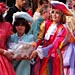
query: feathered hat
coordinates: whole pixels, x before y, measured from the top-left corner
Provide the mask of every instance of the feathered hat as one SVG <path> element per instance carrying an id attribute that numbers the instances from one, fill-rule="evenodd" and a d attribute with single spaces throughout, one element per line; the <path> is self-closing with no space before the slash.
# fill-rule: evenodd
<path id="1" fill-rule="evenodd" d="M 58 1 L 51 1 L 50 3 L 53 9 L 58 9 L 66 15 L 68 16 L 72 16 L 73 14 L 71 10 L 67 7 L 68 6 L 63 3 Z"/>
<path id="2" fill-rule="evenodd" d="M 28 21 L 31 22 L 33 22 L 33 18 L 26 12 L 17 12 L 13 14 L 13 20 L 12 24 L 15 22 L 16 18 L 23 18 Z"/>

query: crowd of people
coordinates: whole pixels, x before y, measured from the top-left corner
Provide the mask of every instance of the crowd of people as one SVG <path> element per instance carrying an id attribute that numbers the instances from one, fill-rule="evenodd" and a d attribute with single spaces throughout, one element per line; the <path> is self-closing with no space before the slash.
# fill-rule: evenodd
<path id="1" fill-rule="evenodd" d="M 7 7 L 2 1 L 0 4 L 0 75 L 75 75 L 75 25 L 75 0 L 72 0 L 70 5 L 69 2 L 65 2 L 68 4 L 64 4 L 63 2 L 58 1 L 42 0 L 38 0 L 37 8 L 34 14 L 32 16 L 32 12 L 25 9 L 25 6 L 26 0 L 15 0 L 15 5 L 12 7 L 7 9 Z"/>

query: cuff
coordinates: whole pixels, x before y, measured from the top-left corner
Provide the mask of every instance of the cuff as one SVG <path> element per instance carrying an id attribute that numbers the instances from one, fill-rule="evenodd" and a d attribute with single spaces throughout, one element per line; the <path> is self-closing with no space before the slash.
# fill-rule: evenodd
<path id="1" fill-rule="evenodd" d="M 43 54 L 42 46 L 38 46 L 37 50 L 36 50 L 38 54 L 38 56 L 41 58 L 39 59 L 43 59 L 44 55 Z"/>

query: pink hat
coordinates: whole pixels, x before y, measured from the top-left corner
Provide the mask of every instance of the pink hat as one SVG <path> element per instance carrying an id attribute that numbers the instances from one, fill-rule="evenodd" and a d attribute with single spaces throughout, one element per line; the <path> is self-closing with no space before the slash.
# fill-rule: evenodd
<path id="1" fill-rule="evenodd" d="M 58 9 L 64 13 L 64 14 L 68 16 L 72 16 L 73 14 L 69 8 L 63 3 L 58 1 L 52 1 L 50 2 L 53 9 Z"/>

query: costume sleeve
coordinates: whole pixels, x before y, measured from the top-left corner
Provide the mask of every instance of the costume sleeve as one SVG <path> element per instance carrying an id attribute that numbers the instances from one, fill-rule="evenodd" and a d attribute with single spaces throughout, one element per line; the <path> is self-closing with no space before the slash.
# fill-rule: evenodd
<path id="1" fill-rule="evenodd" d="M 37 51 L 38 55 L 40 58 L 41 60 L 43 57 L 47 57 L 48 55 L 48 50 L 54 46 L 52 45 L 53 44 L 49 45 L 46 47 L 42 48 L 42 46 L 40 47 L 39 45 L 38 47 L 36 51 Z"/>
<path id="2" fill-rule="evenodd" d="M 52 52 L 53 51 L 57 50 L 57 48 L 59 48 L 59 47 L 61 43 L 65 38 L 67 32 L 66 32 L 66 29 L 64 28 L 56 36 L 54 40 L 53 43 L 47 46 L 47 47 L 41 48 L 41 50 L 38 50 L 38 54 L 40 58 L 39 52 L 41 54 L 42 57 L 42 59 L 43 57 L 47 57 L 48 56 L 48 53 L 50 51 Z M 51 50 L 53 50 L 51 51 Z M 40 52 L 41 51 L 41 52 Z"/>

